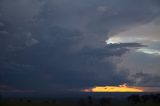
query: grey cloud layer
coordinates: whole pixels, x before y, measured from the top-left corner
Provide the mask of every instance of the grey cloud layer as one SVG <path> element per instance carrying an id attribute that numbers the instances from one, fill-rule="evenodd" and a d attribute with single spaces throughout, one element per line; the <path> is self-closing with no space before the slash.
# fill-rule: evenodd
<path id="1" fill-rule="evenodd" d="M 128 48 L 144 46 L 136 43 L 130 43 L 115 45 L 108 45 L 106 48 L 105 41 L 112 33 L 114 33 L 125 30 L 133 26 L 149 22 L 159 15 L 160 9 L 157 0 L 123 0 L 123 2 L 110 0 L 105 1 L 91 0 L 80 1 L 70 0 L 61 0 L 55 1 L 48 0 L 44 1 L 40 0 L 18 0 L 14 1 L 10 0 L 0 0 L 0 48 L 2 51 L 0 54 L 1 82 L 21 87 L 26 87 L 36 89 L 47 90 L 48 88 L 53 89 L 60 87 L 68 89 L 73 88 L 82 88 L 97 85 L 113 85 L 120 84 L 125 82 L 132 83 L 127 77 L 128 73 L 122 70 L 123 73 L 119 73 L 117 67 L 107 58 L 113 56 L 120 56 L 130 50 Z M 44 87 L 40 86 L 44 85 Z"/>

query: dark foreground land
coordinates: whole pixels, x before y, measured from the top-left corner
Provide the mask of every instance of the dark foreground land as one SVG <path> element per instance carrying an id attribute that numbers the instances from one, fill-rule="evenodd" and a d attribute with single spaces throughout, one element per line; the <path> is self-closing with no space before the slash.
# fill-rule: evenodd
<path id="1" fill-rule="evenodd" d="M 0 105 L 3 106 L 83 106 L 78 104 L 79 103 L 71 102 L 66 102 L 52 103 L 37 102 L 27 103 L 29 102 L 2 102 Z M 83 105 L 86 106 L 160 106 L 160 103 L 149 102 L 145 103 L 141 103 L 133 104 L 126 102 L 114 102 L 111 104 L 101 105 L 97 103 L 96 103 L 92 105 L 88 105 L 90 104 L 87 105 Z"/>
<path id="2" fill-rule="evenodd" d="M 121 98 L 105 97 L 97 98 L 90 96 L 84 98 L 80 98 L 60 99 L 40 99 L 22 98 L 16 98 L 4 99 L 0 101 L 0 106 L 160 106 L 160 94 L 144 95 L 139 95 L 133 94 L 135 95 L 130 95 L 125 98 Z"/>

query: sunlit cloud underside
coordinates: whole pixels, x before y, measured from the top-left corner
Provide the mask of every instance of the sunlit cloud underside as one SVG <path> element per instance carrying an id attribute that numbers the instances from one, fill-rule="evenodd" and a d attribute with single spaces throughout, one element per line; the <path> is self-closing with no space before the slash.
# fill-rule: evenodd
<path id="1" fill-rule="evenodd" d="M 141 88 L 135 87 L 130 87 L 124 84 L 125 85 L 113 86 L 97 86 L 92 88 L 81 90 L 84 92 L 143 92 L 145 91 Z"/>
<path id="2" fill-rule="evenodd" d="M 160 92 L 160 87 L 146 87 L 132 86 L 127 86 L 127 84 L 121 84 L 123 85 L 115 86 L 96 86 L 92 88 L 83 89 L 82 92 Z"/>

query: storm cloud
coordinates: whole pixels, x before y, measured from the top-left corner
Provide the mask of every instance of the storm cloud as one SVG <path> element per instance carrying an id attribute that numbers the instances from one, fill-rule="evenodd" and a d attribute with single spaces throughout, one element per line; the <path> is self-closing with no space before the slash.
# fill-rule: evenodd
<path id="1" fill-rule="evenodd" d="M 13 86 L 17 88 L 23 89 L 25 88 L 37 91 L 47 91 L 52 92 L 57 90 L 61 90 L 63 91 L 73 89 L 79 90 L 83 88 L 90 87 L 97 85 L 118 85 L 124 83 L 134 84 L 134 79 L 129 79 L 129 71 L 118 67 L 112 61 L 112 57 L 121 57 L 132 49 L 135 49 L 146 46 L 140 43 L 133 42 L 131 43 L 127 43 L 111 44 L 107 45 L 105 41 L 115 34 L 127 30 L 131 28 L 151 22 L 159 17 L 160 9 L 158 0 L 113 0 L 80 0 L 82 1 L 74 0 L 44 0 L 46 1 L 38 0 L 0 0 L 0 50 L 1 48 L 0 57 L 0 83 Z"/>

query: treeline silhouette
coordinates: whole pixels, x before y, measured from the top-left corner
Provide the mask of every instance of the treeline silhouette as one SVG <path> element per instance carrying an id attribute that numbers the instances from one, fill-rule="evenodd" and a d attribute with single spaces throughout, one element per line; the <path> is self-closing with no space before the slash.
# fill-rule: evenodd
<path id="1" fill-rule="evenodd" d="M 106 96 L 105 98 L 104 96 L 98 99 L 96 98 L 91 97 L 93 96 L 89 96 L 87 97 L 78 99 L 78 100 L 76 99 L 77 102 L 74 102 L 74 98 L 70 101 L 73 105 L 71 106 L 115 106 L 116 103 L 116 106 L 119 104 L 119 101 L 116 101 L 116 98 L 108 97 Z M 160 104 L 160 94 L 145 94 L 141 95 L 135 94 L 133 94 L 125 98 L 124 102 L 128 104 L 129 106 L 133 106 L 137 104 L 144 104 L 151 103 L 151 102 Z M 63 103 L 63 101 L 58 101 L 58 100 L 53 98 L 53 99 L 40 100 L 39 103 L 48 104 L 52 105 L 53 103 L 53 106 L 57 106 L 59 102 L 60 103 Z M 21 98 L 17 100 L 19 101 L 19 102 L 31 104 L 37 102 L 33 99 L 29 98 Z M 0 98 L 0 101 L 2 101 L 2 98 Z"/>
<path id="2" fill-rule="evenodd" d="M 79 102 L 79 106 L 93 106 L 98 105 L 102 106 L 111 105 L 112 98 L 110 97 L 103 97 L 98 100 L 98 103 L 96 100 L 92 100 L 94 99 L 90 96 L 88 96 L 88 98 L 86 100 L 82 98 L 81 98 Z"/>
<path id="3" fill-rule="evenodd" d="M 40 102 L 46 103 L 50 103 L 55 104 L 57 100 L 55 99 L 51 99 L 53 100 L 43 100 Z M 29 99 L 27 99 L 26 102 L 30 103 L 35 102 L 33 100 Z M 24 99 L 24 101 L 25 101 L 25 100 Z"/>
<path id="4" fill-rule="evenodd" d="M 129 104 L 134 105 L 140 103 L 147 103 L 149 102 L 160 103 L 160 94 L 148 94 L 146 95 L 131 95 L 126 98 L 126 100 Z M 97 100 L 92 100 L 94 99 L 90 96 L 87 96 L 89 97 L 85 99 L 83 98 L 80 99 L 78 104 L 80 105 L 78 106 L 112 106 L 112 104 L 115 104 L 113 100 L 113 98 L 109 97 L 104 97 L 100 98 L 97 102 Z"/>
<path id="5" fill-rule="evenodd" d="M 127 97 L 128 102 L 132 104 L 142 103 L 153 102 L 160 102 L 160 94 L 150 94 L 146 95 L 140 95 L 142 96 L 138 95 L 131 95 Z"/>

